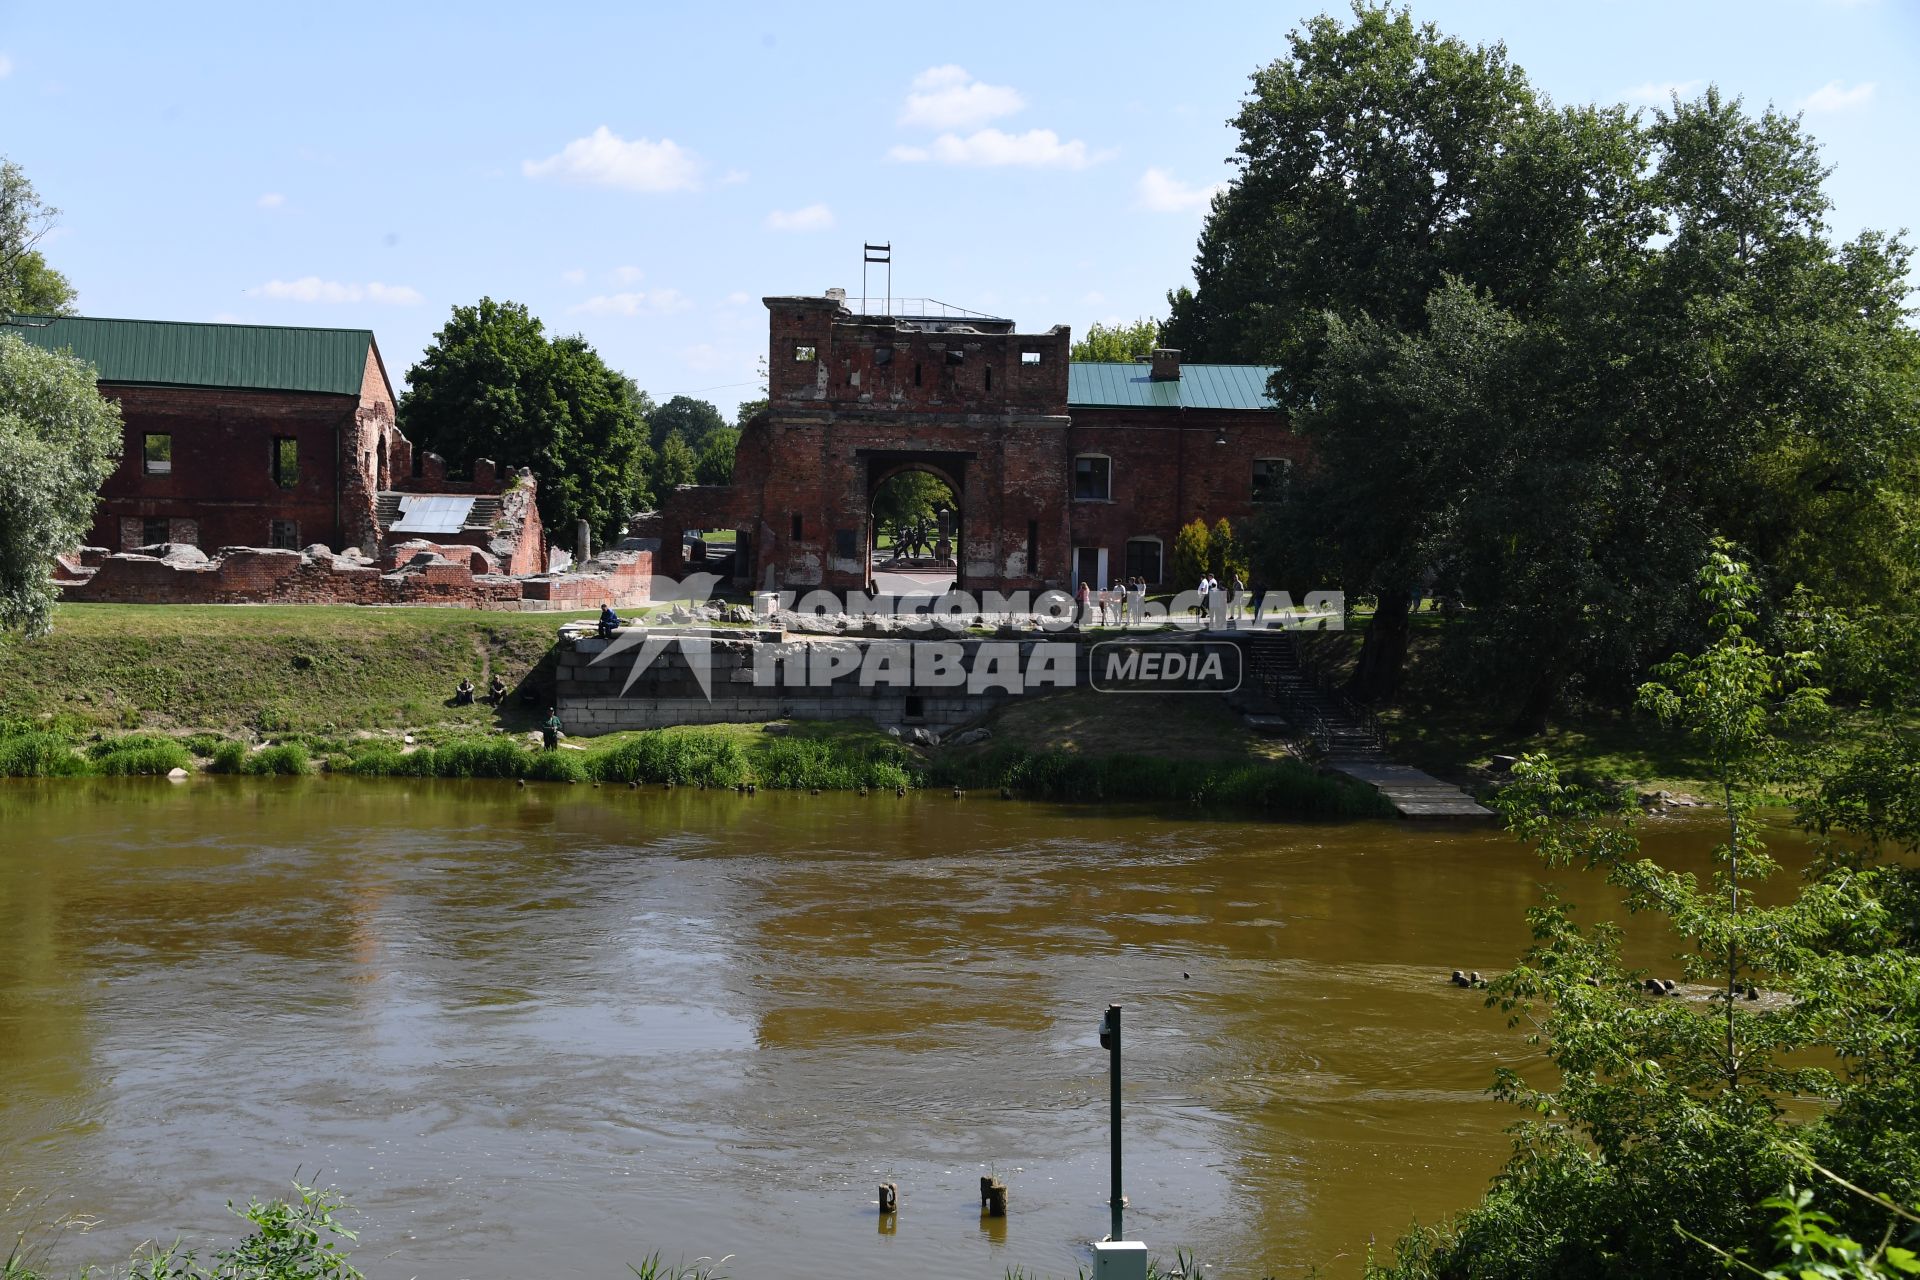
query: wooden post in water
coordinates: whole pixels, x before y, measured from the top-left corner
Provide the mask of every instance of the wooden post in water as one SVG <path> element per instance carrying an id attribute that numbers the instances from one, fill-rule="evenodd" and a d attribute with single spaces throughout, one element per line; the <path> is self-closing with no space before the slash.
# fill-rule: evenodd
<path id="1" fill-rule="evenodd" d="M 878 1196 L 879 1212 L 884 1215 L 896 1212 L 897 1206 L 897 1184 L 890 1182 L 878 1184 Z"/>
<path id="2" fill-rule="evenodd" d="M 983 1176 L 980 1181 L 981 1200 L 989 1218 L 1005 1218 L 1007 1213 L 1007 1186 L 995 1176 Z"/>

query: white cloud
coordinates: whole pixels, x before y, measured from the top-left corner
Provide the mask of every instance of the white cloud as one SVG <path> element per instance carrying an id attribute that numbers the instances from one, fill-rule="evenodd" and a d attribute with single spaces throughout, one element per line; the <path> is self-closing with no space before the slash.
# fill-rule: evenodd
<path id="1" fill-rule="evenodd" d="M 747 171 L 736 169 L 729 169 L 720 180 L 721 185 L 734 185 L 744 183 L 750 179 Z"/>
<path id="2" fill-rule="evenodd" d="M 808 232 L 829 229 L 835 225 L 835 218 L 830 208 L 821 202 L 790 211 L 774 210 L 767 215 L 766 226 L 770 229 L 780 231 Z"/>
<path id="3" fill-rule="evenodd" d="M 10 58 L 4 54 L 0 54 L 0 78 L 5 78 L 10 74 L 13 68 L 13 64 Z"/>
<path id="4" fill-rule="evenodd" d="M 1658 106 L 1668 106 L 1674 97 L 1687 99 L 1704 87 L 1706 81 L 1699 79 L 1692 79 L 1684 81 L 1648 82 L 1621 91 L 1620 96 L 1625 102 Z"/>
<path id="5" fill-rule="evenodd" d="M 744 291 L 735 291 L 728 294 L 725 299 L 726 304 L 737 306 L 749 305 L 753 300 L 752 295 Z"/>
<path id="6" fill-rule="evenodd" d="M 257 201 L 257 207 L 264 209 L 276 209 L 282 207 L 285 203 L 285 195 L 275 192 L 268 192 L 261 195 Z"/>
<path id="7" fill-rule="evenodd" d="M 613 280 L 617 283 L 631 285 L 639 282 L 644 277 L 641 269 L 628 265 L 617 266 L 610 274 Z"/>
<path id="8" fill-rule="evenodd" d="M 1177 213 L 1204 210 L 1209 206 L 1215 194 L 1226 188 L 1226 183 L 1218 183 L 1207 186 L 1191 186 L 1176 179 L 1168 171 L 1157 168 L 1148 168 L 1137 183 L 1139 203 L 1142 208 L 1155 212 Z"/>
<path id="9" fill-rule="evenodd" d="M 364 284 L 327 281 L 313 275 L 292 281 L 270 280 L 259 289 L 267 298 L 304 303 L 349 303 L 368 302 L 392 305 L 413 305 L 424 301 L 423 295 L 409 286 L 394 286 L 375 281 Z"/>
<path id="10" fill-rule="evenodd" d="M 570 313 L 592 315 L 633 317 L 645 314 L 664 314 L 686 310 L 693 304 L 679 291 L 669 288 L 650 291 L 629 291 L 605 295 L 596 295 L 568 308 Z"/>
<path id="11" fill-rule="evenodd" d="M 569 284 L 580 284 L 585 281 L 587 274 L 585 270 L 580 268 L 571 268 L 562 273 L 562 280 Z"/>
<path id="12" fill-rule="evenodd" d="M 1105 295 L 1098 291 L 1089 291 L 1082 299 L 1083 304 L 1091 306 L 1096 306 L 1105 303 L 1106 299 Z"/>
<path id="13" fill-rule="evenodd" d="M 997 129 L 988 128 L 964 137 L 949 133 L 936 138 L 930 147 L 895 146 L 887 153 L 891 160 L 913 163 L 931 160 L 943 164 L 976 167 L 1020 166 L 1024 167 L 1083 169 L 1100 158 L 1090 154 L 1085 143 L 1079 140 L 1062 141 L 1053 130 L 1037 129 L 1021 134 L 1009 134 Z"/>
<path id="14" fill-rule="evenodd" d="M 1863 105 L 1870 100 L 1876 88 L 1876 82 L 1863 82 L 1851 88 L 1845 87 L 1842 81 L 1834 80 L 1802 99 L 1800 105 L 1807 110 L 1817 112 L 1839 111 Z"/>
<path id="15" fill-rule="evenodd" d="M 625 140 L 602 125 L 589 135 L 569 142 L 562 150 L 544 160 L 523 162 L 522 173 L 530 179 L 553 178 L 588 185 L 613 187 L 633 191 L 658 192 L 698 188 L 701 168 L 699 157 L 666 138 L 656 142 L 646 138 Z"/>
<path id="16" fill-rule="evenodd" d="M 928 69 L 916 77 L 898 118 L 902 126 L 918 126 L 939 130 L 967 129 L 1019 111 L 1026 105 L 1023 97 L 1011 87 L 991 85 L 976 80 L 960 66 L 946 65 Z"/>

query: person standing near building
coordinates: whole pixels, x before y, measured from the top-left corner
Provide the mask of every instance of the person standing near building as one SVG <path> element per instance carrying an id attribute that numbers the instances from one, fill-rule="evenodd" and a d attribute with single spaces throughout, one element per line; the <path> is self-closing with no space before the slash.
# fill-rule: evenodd
<path id="1" fill-rule="evenodd" d="M 545 749 L 551 751 L 557 749 L 562 728 L 562 722 L 557 713 L 557 709 L 550 707 L 549 716 L 543 727 L 543 744 Z"/>

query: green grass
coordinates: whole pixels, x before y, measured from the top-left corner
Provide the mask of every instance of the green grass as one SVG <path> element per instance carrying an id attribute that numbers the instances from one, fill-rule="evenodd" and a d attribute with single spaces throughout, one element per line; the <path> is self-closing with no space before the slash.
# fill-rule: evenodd
<path id="1" fill-rule="evenodd" d="M 482 688 L 496 670 L 515 692 L 531 677 L 534 689 L 551 688 L 549 657 L 559 624 L 589 614 L 503 613 L 450 609 L 325 606 L 62 605 L 55 608 L 52 635 L 32 640 L 0 633 L 0 718 L 64 724 L 74 731 L 137 729 L 280 733 L 337 729 L 449 726 L 471 731 L 536 724 L 546 710 L 511 696 L 500 714 L 484 704 L 457 708 L 446 704 L 463 675 Z"/>

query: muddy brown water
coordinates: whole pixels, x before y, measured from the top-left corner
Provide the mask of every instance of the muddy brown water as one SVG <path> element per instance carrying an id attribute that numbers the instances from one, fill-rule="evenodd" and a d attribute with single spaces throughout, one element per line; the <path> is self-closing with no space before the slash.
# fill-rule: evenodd
<path id="1" fill-rule="evenodd" d="M 273 1193 L 312 1171 L 352 1192 L 362 1233 L 355 1259 L 371 1277 L 617 1276 L 655 1249 L 669 1259 L 729 1255 L 734 1277 L 1001 1276 L 1011 1265 L 1070 1277 L 1107 1226 L 1107 1085 L 1097 1023 L 1108 1000 L 1125 1004 L 1128 1231 L 1165 1255 L 1188 1246 L 1225 1276 L 1353 1274 L 1365 1247 L 1472 1201 L 1505 1157 L 1513 1112 L 1484 1096 L 1496 1066 L 1537 1062 L 1501 1016 L 1444 980 L 1451 967 L 1499 970 L 1519 952 L 1542 869 L 1495 829 L 1222 820 L 1169 812 L 918 795 L 903 799 L 405 781 L 204 779 L 185 784 L 110 780 L 0 784 L 0 1204 L 21 1189 L 4 1231 L 73 1213 L 99 1220 L 52 1240 L 61 1272 L 122 1257 L 145 1238 L 215 1241 L 230 1231 L 225 1201 Z M 1650 823 L 1648 848 L 1690 866 L 1715 835 L 1710 816 Z M 980 1216 L 977 1179 L 992 1172 L 1010 1184 L 1009 1217 Z M 1552 877 L 1578 902 L 1607 900 L 1596 880 L 1565 872 Z M 898 1215 L 882 1220 L 872 1203 L 879 1181 L 901 1186 Z"/>

